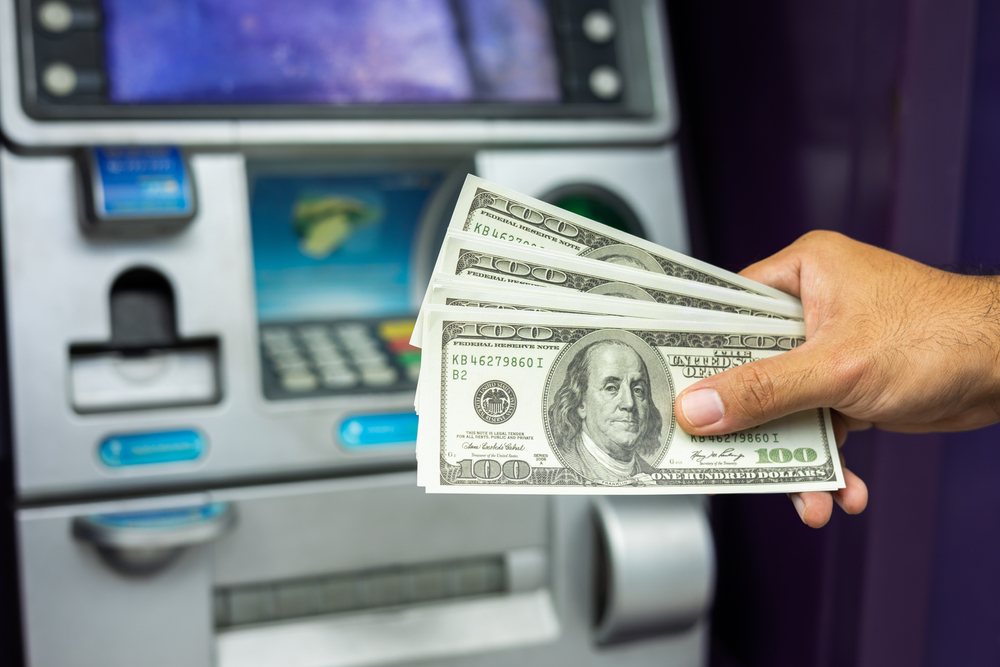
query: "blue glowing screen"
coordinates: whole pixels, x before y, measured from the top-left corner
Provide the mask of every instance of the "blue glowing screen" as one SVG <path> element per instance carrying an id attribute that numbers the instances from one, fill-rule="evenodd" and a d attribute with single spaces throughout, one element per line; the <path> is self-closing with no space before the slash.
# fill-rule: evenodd
<path id="1" fill-rule="evenodd" d="M 251 221 L 258 317 L 261 322 L 296 321 L 412 314 L 416 307 L 411 281 L 413 252 L 430 200 L 443 181 L 443 172 L 389 172 L 358 175 L 259 175 L 251 178 Z"/>
<path id="2" fill-rule="evenodd" d="M 557 102 L 561 97 L 558 66 L 546 0 L 122 0 L 103 0 L 105 50 L 111 102 L 135 104 L 352 104 L 512 102 Z"/>

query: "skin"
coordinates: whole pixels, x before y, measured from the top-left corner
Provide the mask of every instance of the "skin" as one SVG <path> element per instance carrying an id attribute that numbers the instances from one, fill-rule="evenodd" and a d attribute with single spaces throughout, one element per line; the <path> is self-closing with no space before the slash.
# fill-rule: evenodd
<path id="1" fill-rule="evenodd" d="M 694 384 L 677 398 L 676 411 L 679 425 L 691 434 L 720 434 L 745 429 L 794 412 L 819 407 L 834 408 L 834 429 L 841 446 L 848 431 L 874 427 L 889 431 L 911 433 L 959 431 L 983 427 L 1000 421 L 1000 278 L 961 275 L 942 271 L 832 232 L 811 232 L 778 253 L 745 269 L 741 274 L 801 298 L 804 307 L 807 342 L 791 352 L 736 368 Z M 845 468 L 846 487 L 836 492 L 789 494 L 804 524 L 819 528 L 830 520 L 834 502 L 850 515 L 864 511 L 868 500 L 867 486 L 859 477 Z M 696 391 L 716 391 L 722 415 L 712 422 L 718 411 L 696 410 L 707 401 L 689 401 L 690 413 L 685 413 L 685 400 Z"/>
<path id="2" fill-rule="evenodd" d="M 583 429 L 595 443 L 615 459 L 626 462 L 633 459 L 635 448 L 649 413 L 649 384 L 645 369 L 639 356 L 631 348 L 615 345 L 600 345 L 593 350 L 588 369 L 587 389 L 578 411 L 583 423 Z"/>

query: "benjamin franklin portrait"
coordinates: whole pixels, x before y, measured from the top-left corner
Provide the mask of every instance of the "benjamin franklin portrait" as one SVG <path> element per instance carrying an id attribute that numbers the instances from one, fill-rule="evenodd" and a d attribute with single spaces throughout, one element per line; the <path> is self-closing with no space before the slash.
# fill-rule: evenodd
<path id="1" fill-rule="evenodd" d="M 650 366 L 643 357 L 654 358 L 657 354 L 636 336 L 619 331 L 617 335 L 587 336 L 567 351 L 568 360 L 561 378 L 554 378 L 547 390 L 556 392 L 548 401 L 547 416 L 552 443 L 564 465 L 594 483 L 609 485 L 639 484 L 653 472 L 665 446 L 663 408 L 669 409 L 673 398 L 665 371 L 659 363 L 653 368 L 659 375 L 651 383 Z"/>
<path id="2" fill-rule="evenodd" d="M 624 244 L 613 244 L 606 246 L 598 247 L 583 253 L 584 257 L 598 260 L 629 268 L 662 274 L 666 273 L 654 256 L 639 248 Z"/>

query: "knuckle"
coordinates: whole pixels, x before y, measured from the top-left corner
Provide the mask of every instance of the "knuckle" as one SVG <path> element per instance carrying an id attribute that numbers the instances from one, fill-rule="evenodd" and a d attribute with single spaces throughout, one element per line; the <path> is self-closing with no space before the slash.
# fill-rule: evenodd
<path id="1" fill-rule="evenodd" d="M 872 372 L 873 364 L 871 359 L 866 355 L 860 354 L 854 349 L 837 351 L 832 355 L 828 363 L 829 383 L 831 390 L 831 403 L 836 404 L 841 402 L 843 398 L 859 387 L 863 387 Z"/>
<path id="2" fill-rule="evenodd" d="M 810 230 L 798 238 L 798 243 L 807 244 L 826 245 L 840 241 L 846 238 L 842 233 L 829 230 Z"/>
<path id="3" fill-rule="evenodd" d="M 754 422 L 762 422 L 768 419 L 773 412 L 777 404 L 776 389 L 774 381 L 770 374 L 756 364 L 751 363 L 744 366 L 734 380 L 732 395 L 738 409 L 750 420 Z"/>

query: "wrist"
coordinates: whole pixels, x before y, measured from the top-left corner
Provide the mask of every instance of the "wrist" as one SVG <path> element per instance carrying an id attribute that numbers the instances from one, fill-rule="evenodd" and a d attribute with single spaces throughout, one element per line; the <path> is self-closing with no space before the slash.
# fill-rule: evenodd
<path id="1" fill-rule="evenodd" d="M 1000 397 L 1000 276 L 964 276 L 967 283 L 966 292 L 970 300 L 967 317 L 956 323 L 965 334 L 977 353 L 969 355 L 970 360 L 978 366 L 973 372 L 979 377 L 983 394 L 987 397 Z"/>

